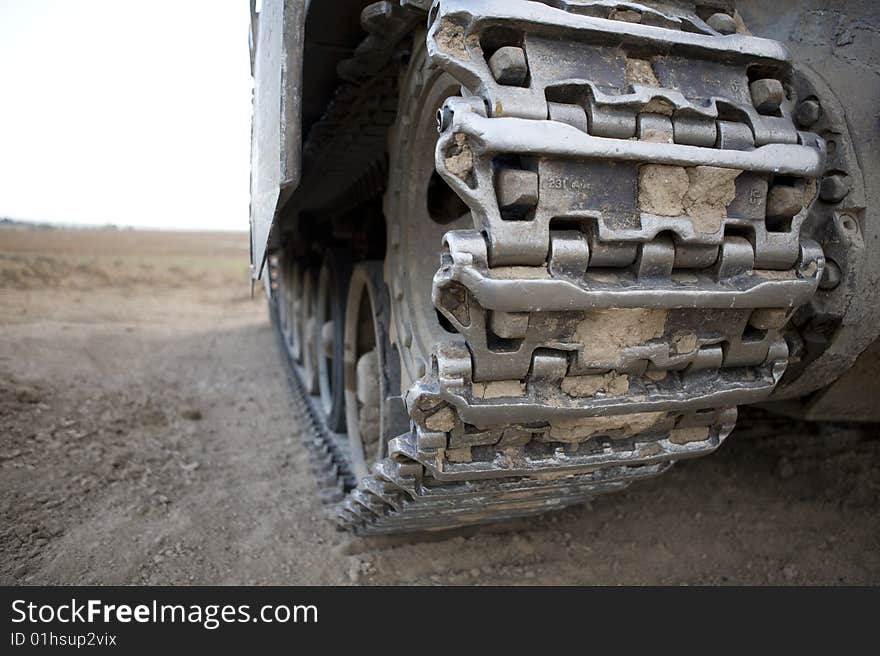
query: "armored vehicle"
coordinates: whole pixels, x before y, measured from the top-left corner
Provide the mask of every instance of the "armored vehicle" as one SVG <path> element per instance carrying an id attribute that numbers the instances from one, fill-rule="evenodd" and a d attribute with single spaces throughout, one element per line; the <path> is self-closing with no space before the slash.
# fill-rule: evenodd
<path id="1" fill-rule="evenodd" d="M 662 473 L 679 460 L 709 454 L 733 431 L 739 405 L 759 403 L 776 413 L 811 420 L 875 420 L 880 319 L 878 296 L 878 116 L 880 101 L 880 7 L 871 2 L 722 0 L 385 0 L 265 0 L 251 7 L 251 58 L 254 81 L 251 198 L 252 277 L 264 281 L 321 494 L 342 524 L 360 535 L 441 529 L 517 517 L 564 507 Z"/>

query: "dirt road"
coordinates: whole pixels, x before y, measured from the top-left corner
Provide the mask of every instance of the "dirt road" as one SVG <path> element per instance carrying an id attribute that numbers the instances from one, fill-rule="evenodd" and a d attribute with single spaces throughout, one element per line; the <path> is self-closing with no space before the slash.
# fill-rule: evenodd
<path id="1" fill-rule="evenodd" d="M 247 239 L 243 234 L 150 233 L 126 231 L 1 231 L 0 236 L 0 583 L 123 584 L 243 584 L 534 583 L 539 584 L 880 583 L 880 439 L 875 428 L 805 427 L 792 424 L 735 433 L 715 456 L 678 465 L 671 473 L 583 507 L 513 525 L 420 539 L 358 540 L 337 532 L 312 492 L 312 482 L 263 299 L 249 300 L 246 281 Z"/>

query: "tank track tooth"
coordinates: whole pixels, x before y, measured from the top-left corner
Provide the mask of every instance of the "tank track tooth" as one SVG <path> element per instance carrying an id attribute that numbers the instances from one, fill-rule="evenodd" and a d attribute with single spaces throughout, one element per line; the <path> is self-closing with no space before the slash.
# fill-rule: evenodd
<path id="1" fill-rule="evenodd" d="M 548 263 L 535 266 L 489 267 L 486 245 L 480 233 L 473 231 L 448 232 L 444 245 L 447 250 L 441 267 L 435 276 L 433 297 L 435 303 L 460 330 L 468 328 L 459 320 L 455 290 L 464 286 L 474 303 L 487 312 L 565 312 L 613 308 L 679 309 L 684 308 L 717 309 L 787 308 L 806 303 L 816 291 L 825 264 L 821 247 L 813 241 L 805 240 L 792 267 L 781 271 L 755 268 L 755 247 L 728 237 L 715 246 L 707 268 L 676 269 L 676 250 L 686 251 L 688 246 L 654 241 L 654 235 L 647 234 L 644 241 L 632 245 L 634 260 L 638 249 L 641 260 L 619 270 L 603 267 L 604 271 L 591 271 L 589 267 L 589 248 L 586 238 L 567 231 L 556 238 L 567 241 L 570 250 L 582 251 L 580 257 L 557 254 L 551 246 Z"/>
<path id="2" fill-rule="evenodd" d="M 506 521 L 576 504 L 598 494 L 619 490 L 634 481 L 657 475 L 668 469 L 671 463 L 661 462 L 636 466 L 610 466 L 587 472 L 530 472 L 531 476 L 508 477 L 483 480 L 445 481 L 434 478 L 423 463 L 398 451 L 376 464 L 373 474 L 356 485 L 340 473 L 334 485 L 327 485 L 329 476 L 343 471 L 340 461 L 344 450 L 333 445 L 334 437 L 319 421 L 313 398 L 305 394 L 298 377 L 297 365 L 285 358 L 295 408 L 307 424 L 315 426 L 315 433 L 303 440 L 311 456 L 324 464 L 316 477 L 321 485 L 319 492 L 321 499 L 335 508 L 334 513 L 341 526 L 362 535 L 438 530 L 481 523 Z M 273 302 L 272 314 L 280 351 L 286 353 L 275 307 Z"/>
<path id="3" fill-rule="evenodd" d="M 780 78 L 789 72 L 788 54 L 774 43 L 749 37 L 720 38 L 578 16 L 521 3 L 442 1 L 435 8 L 428 36 L 430 58 L 480 96 L 448 99 L 440 113 L 441 136 L 436 149 L 436 169 L 469 207 L 477 230 L 448 233 L 433 290 L 433 303 L 463 338 L 434 348 L 434 372 L 416 384 L 407 399 L 418 432 L 393 440 L 391 450 L 421 460 L 433 477 L 492 477 L 623 462 L 647 462 L 699 455 L 714 450 L 732 429 L 735 411 L 707 423 L 693 415 L 767 398 L 784 372 L 789 353 L 781 332 L 793 308 L 811 299 L 825 263 L 820 246 L 798 238 L 825 158 L 821 142 L 796 134 L 787 108 L 780 103 L 775 117 L 760 114 L 740 84 L 758 60 Z M 687 190 L 709 169 L 730 192 L 706 226 L 706 208 L 675 208 L 660 217 L 645 171 L 658 171 L 681 180 Z M 778 173 L 797 178 L 803 204 L 784 230 L 770 232 L 765 183 Z M 668 53 L 687 48 L 689 66 L 717 55 L 716 48 L 731 48 L 715 86 L 706 90 L 675 77 Z M 494 59 L 483 52 L 486 31 L 505 28 L 526 70 L 519 83 L 501 79 Z M 672 119 L 693 109 L 700 98 L 706 118 L 717 119 L 719 101 L 739 107 L 745 120 L 734 127 L 719 119 L 712 127 L 716 138 L 701 140 Z M 618 50 L 595 69 L 595 58 L 547 59 L 547 50 L 600 54 L 611 41 Z M 630 111 L 632 134 L 612 134 L 601 113 L 613 108 L 622 125 Z M 526 445 L 502 448 L 505 430 L 522 434 Z M 597 349 L 596 345 L 615 331 L 615 323 L 630 331 Z M 727 232 L 747 224 L 755 237 L 750 241 Z M 658 78 L 677 80 L 678 90 L 664 89 Z M 552 99 L 562 84 L 568 95 L 562 105 Z M 661 97 L 669 113 L 648 105 Z M 760 215 L 751 207 L 756 199 L 766 205 Z M 555 27 L 566 41 L 552 41 Z"/>
<path id="4" fill-rule="evenodd" d="M 675 418 L 666 413 L 632 414 L 567 422 L 532 431 L 528 445 L 499 448 L 496 443 L 487 447 L 419 448 L 417 439 L 404 435 L 393 440 L 389 448 L 392 454 L 405 455 L 420 462 L 434 479 L 442 481 L 474 480 L 490 478 L 537 475 L 551 476 L 593 471 L 616 465 L 639 466 L 704 455 L 716 450 L 733 429 L 736 413 L 732 408 L 720 413 L 709 412 L 711 424 L 698 416 Z"/>
<path id="5" fill-rule="evenodd" d="M 383 461 L 376 465 L 374 478 L 383 480 L 399 491 L 394 502 L 400 506 L 393 509 L 398 510 L 414 501 L 423 506 L 450 504 L 487 497 L 511 494 L 527 494 L 574 485 L 580 486 L 603 485 L 621 482 L 629 482 L 657 475 L 667 470 L 672 463 L 666 462 L 649 465 L 606 467 L 590 472 L 489 479 L 471 479 L 460 481 L 443 481 L 425 477 L 403 481 L 396 480 L 395 476 L 387 471 Z"/>
<path id="6" fill-rule="evenodd" d="M 598 494 L 617 491 L 627 486 L 630 481 L 606 481 L 608 482 L 549 486 L 537 486 L 533 489 L 525 488 L 518 492 L 472 491 L 441 501 L 430 498 L 417 497 L 406 500 L 400 508 L 388 508 L 385 513 L 370 520 L 358 530 L 364 534 L 399 532 L 403 530 L 433 530 L 458 526 L 505 520 L 537 514 L 581 503 Z"/>
<path id="7" fill-rule="evenodd" d="M 430 12 L 426 49 L 432 62 L 461 83 L 462 96 L 449 98 L 440 109 L 435 169 L 470 209 L 474 229 L 446 232 L 431 302 L 457 333 L 434 347 L 431 365 L 404 395 L 412 430 L 389 441 L 388 452 L 360 482 L 352 479 L 344 437 L 327 431 L 289 360 L 295 404 L 315 434 L 304 441 L 313 454 L 316 476 L 341 526 L 360 535 L 437 530 L 522 517 L 565 507 L 664 472 L 677 460 L 704 455 L 718 448 L 736 424 L 736 406 L 768 398 L 790 361 L 784 329 L 796 308 L 813 298 L 825 264 L 822 248 L 799 235 L 816 195 L 815 179 L 824 166 L 824 143 L 814 135 L 795 129 L 792 103 L 782 91 L 791 74 L 790 56 L 779 43 L 742 34 L 721 35 L 695 14 L 626 3 L 507 0 L 438 0 Z M 376 168 L 378 145 L 394 119 L 391 44 L 376 44 L 377 28 L 342 70 L 349 81 L 323 120 L 313 128 L 305 153 L 313 158 L 312 179 L 326 178 L 305 205 L 322 194 L 336 194 L 333 175 Z M 378 132 L 364 129 L 367 113 L 385 107 Z M 782 207 L 770 198 L 778 187 L 800 204 Z M 394 18 L 393 43 L 402 42 L 406 26 Z M 336 207 L 367 193 L 352 187 Z M 352 158 L 338 157 L 334 144 L 351 148 Z M 615 19 L 622 6 L 629 22 Z"/>
<path id="8" fill-rule="evenodd" d="M 469 500 L 462 499 L 444 502 L 425 502 L 421 499 L 410 500 L 398 508 L 387 508 L 381 518 L 387 519 L 386 524 L 400 524 L 411 519 L 428 520 L 436 520 L 439 516 L 452 517 L 458 514 L 469 513 L 481 510 L 491 514 L 509 507 L 524 510 L 532 508 L 540 512 L 542 507 L 562 504 L 567 506 L 573 497 L 588 496 L 594 494 L 599 490 L 620 488 L 625 483 L 607 483 L 576 486 L 559 487 L 555 489 L 544 488 L 518 495 L 511 494 L 509 498 L 478 495 Z"/>

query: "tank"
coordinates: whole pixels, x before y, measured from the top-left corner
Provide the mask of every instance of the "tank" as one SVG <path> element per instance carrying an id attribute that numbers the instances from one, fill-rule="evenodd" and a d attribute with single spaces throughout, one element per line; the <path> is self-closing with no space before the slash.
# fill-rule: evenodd
<path id="1" fill-rule="evenodd" d="M 740 406 L 754 404 L 782 416 L 811 420 L 877 421 L 878 335 L 878 173 L 876 108 L 880 102 L 880 58 L 872 39 L 880 25 L 880 8 L 871 2 L 788 1 L 448 0 L 399 0 L 369 3 L 353 0 L 266 0 L 251 9 L 251 59 L 254 82 L 251 194 L 251 275 L 264 283 L 295 403 L 304 419 L 318 491 L 344 526 L 359 535 L 434 530 L 491 522 L 559 509 L 663 473 L 679 460 L 711 454 L 732 433 Z"/>

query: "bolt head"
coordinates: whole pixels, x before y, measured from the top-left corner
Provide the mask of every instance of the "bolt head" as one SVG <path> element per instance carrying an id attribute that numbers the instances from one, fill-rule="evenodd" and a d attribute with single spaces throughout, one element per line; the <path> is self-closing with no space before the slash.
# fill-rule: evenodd
<path id="1" fill-rule="evenodd" d="M 437 116 L 437 120 L 438 132 L 443 133 L 452 123 L 453 111 L 449 106 L 444 104 L 438 111 Z"/>
<path id="2" fill-rule="evenodd" d="M 734 34 L 736 32 L 737 26 L 735 19 L 728 14 L 719 12 L 712 15 L 706 21 L 711 28 L 724 35 Z"/>
<path id="3" fill-rule="evenodd" d="M 527 312 L 522 313 L 518 312 L 503 312 L 495 311 L 491 313 L 490 326 L 493 332 L 500 337 L 511 339 L 520 339 L 525 337 L 528 329 L 530 314 Z"/>
<path id="4" fill-rule="evenodd" d="M 499 84 L 513 86 L 522 86 L 526 80 L 528 69 L 525 54 L 522 48 L 511 46 L 505 46 L 497 50 L 489 59 L 489 67 L 494 77 Z"/>
<path id="5" fill-rule="evenodd" d="M 795 111 L 794 117 L 798 125 L 803 128 L 808 128 L 813 126 L 818 120 L 821 114 L 821 108 L 818 101 L 810 99 L 802 102 L 798 105 Z"/>
<path id="6" fill-rule="evenodd" d="M 497 173 L 496 182 L 496 188 L 500 207 L 523 206 L 535 206 L 538 201 L 538 174 L 532 171 L 517 169 L 503 169 Z"/>
<path id="7" fill-rule="evenodd" d="M 840 284 L 842 277 L 841 270 L 835 261 L 830 259 L 826 259 L 825 267 L 823 270 L 819 283 L 819 287 L 824 290 L 830 290 L 835 288 Z"/>
<path id="8" fill-rule="evenodd" d="M 822 200 L 829 203 L 837 203 L 844 199 L 849 192 L 849 184 L 843 174 L 832 174 L 824 178 L 820 184 L 819 195 Z"/>
<path id="9" fill-rule="evenodd" d="M 784 98 L 784 91 L 781 81 L 771 78 L 755 80 L 750 85 L 750 90 L 753 103 L 758 112 L 762 114 L 769 114 L 777 111 Z"/>
<path id="10" fill-rule="evenodd" d="M 857 233 L 859 228 L 857 219 L 851 214 L 844 213 L 839 216 L 839 222 L 841 227 L 845 232 L 852 233 Z"/>

